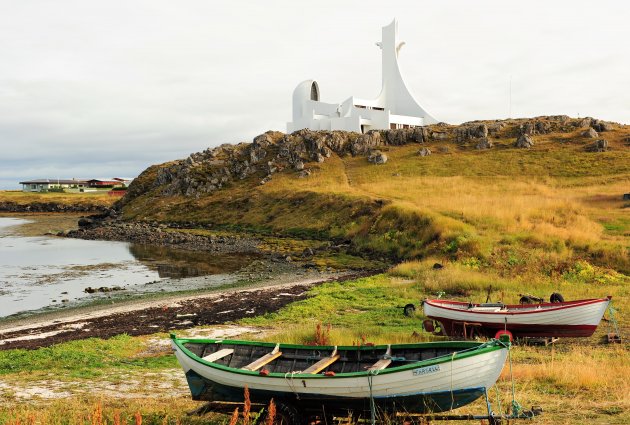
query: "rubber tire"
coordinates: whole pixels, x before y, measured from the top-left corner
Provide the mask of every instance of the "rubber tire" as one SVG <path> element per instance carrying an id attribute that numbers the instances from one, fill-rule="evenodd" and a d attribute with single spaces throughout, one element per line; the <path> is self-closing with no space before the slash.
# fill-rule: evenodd
<path id="1" fill-rule="evenodd" d="M 284 402 L 275 402 L 276 410 L 274 424 L 281 425 L 304 425 L 305 422 L 302 416 L 296 407 L 291 404 Z M 257 422 L 257 424 L 265 424 L 267 420 L 268 411 L 266 407 L 264 413 L 260 417 Z"/>
<path id="2" fill-rule="evenodd" d="M 564 302 L 564 297 L 559 293 L 555 292 L 551 294 L 550 298 L 550 302 L 553 303 L 560 303 Z"/>
<path id="3" fill-rule="evenodd" d="M 416 310 L 416 309 L 415 305 L 410 303 L 410 304 L 405 305 L 403 309 L 403 312 L 405 316 L 410 317 L 414 315 Z"/>

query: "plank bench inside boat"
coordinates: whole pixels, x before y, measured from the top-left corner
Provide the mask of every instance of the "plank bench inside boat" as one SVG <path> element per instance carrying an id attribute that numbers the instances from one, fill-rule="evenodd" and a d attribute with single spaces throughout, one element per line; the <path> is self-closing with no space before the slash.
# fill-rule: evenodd
<path id="1" fill-rule="evenodd" d="M 376 371 L 381 370 L 386 368 L 392 363 L 391 352 L 391 345 L 388 345 L 387 348 L 385 355 L 379 360 L 367 369 L 369 371 Z"/>
<path id="2" fill-rule="evenodd" d="M 227 349 L 221 349 L 208 355 L 204 357 L 202 357 L 202 360 L 204 360 L 208 362 L 214 362 L 225 357 L 234 353 L 234 349 L 229 349 L 225 348 Z"/>
<path id="3" fill-rule="evenodd" d="M 338 360 L 339 360 L 340 356 L 337 352 L 337 346 L 335 346 L 333 351 L 330 356 L 325 357 L 321 359 L 303 371 L 301 372 L 304 373 L 317 374 Z"/>
<path id="4" fill-rule="evenodd" d="M 275 348 L 271 352 L 266 354 L 260 358 L 243 367 L 244 370 L 254 371 L 258 370 L 264 366 L 282 355 L 282 353 L 280 350 L 280 345 L 276 344 Z"/>

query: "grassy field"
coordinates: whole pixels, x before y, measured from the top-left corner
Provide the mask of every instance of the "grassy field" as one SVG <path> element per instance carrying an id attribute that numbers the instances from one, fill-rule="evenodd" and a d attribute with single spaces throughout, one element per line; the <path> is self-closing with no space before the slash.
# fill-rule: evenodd
<path id="1" fill-rule="evenodd" d="M 14 191 L 0 191 L 0 202 L 12 202 L 21 205 L 27 205 L 35 203 L 54 203 L 62 205 L 83 205 L 106 206 L 111 206 L 118 198 L 110 196 L 105 192 L 69 193 L 46 192 L 48 193 Z"/>
<path id="2" fill-rule="evenodd" d="M 200 405 L 190 400 L 183 375 L 168 347 L 158 342 L 168 337 L 164 334 L 141 337 L 118 336 L 108 340 L 93 339 L 73 342 L 34 351 L 0 351 L 0 423 L 30 423 L 61 424 L 91 424 L 99 405 L 106 423 L 112 423 L 116 413 L 134 424 L 136 413 L 142 414 L 144 424 L 180 423 L 195 424 L 206 420 L 212 423 L 227 423 L 228 418 L 217 414 L 204 418 L 188 416 L 184 413 Z M 434 293 L 436 286 L 475 299 L 485 297 L 485 283 L 498 284 L 492 298 L 503 297 L 506 302 L 518 297 L 516 285 L 500 287 L 500 279 L 483 273 L 467 274 L 465 265 L 449 264 L 443 269 L 433 271 L 430 260 L 395 267 L 387 273 L 344 283 L 329 283 L 312 289 L 310 298 L 292 304 L 277 313 L 245 320 L 239 323 L 261 330 L 240 338 L 261 339 L 277 342 L 314 342 L 317 338 L 317 326 L 321 329 L 320 335 L 331 344 L 353 344 L 424 341 L 437 338 L 421 329 L 422 314 L 406 318 L 400 306 Z M 626 424 L 630 418 L 629 377 L 630 373 L 630 353 L 627 345 L 605 345 L 601 341 L 608 327 L 603 322 L 595 336 L 584 340 L 563 339 L 551 347 L 517 346 L 512 349 L 513 374 L 517 401 L 525 407 L 540 405 L 546 411 L 534 424 L 570 424 L 586 422 L 596 424 Z M 504 409 L 511 401 L 510 365 L 506 366 L 497 387 L 490 392 L 493 404 L 498 408 L 497 396 Z M 628 298 L 628 287 L 613 283 L 602 283 L 601 290 L 619 297 Z M 483 402 L 460 409 L 456 413 L 479 413 L 484 411 Z M 582 297 L 587 288 L 565 288 L 565 295 L 570 298 Z M 27 394 L 38 391 L 47 395 L 33 397 Z M 449 290 L 445 283 L 460 282 Z M 624 333 L 630 330 L 624 320 Z"/>
<path id="3" fill-rule="evenodd" d="M 249 232 L 268 237 L 262 242 L 291 253 L 326 241 L 351 243 L 351 256 L 341 259 L 334 256 L 329 261 L 361 264 L 359 256 L 394 265 L 386 273 L 349 282 L 328 284 L 312 289 L 310 298 L 290 305 L 278 313 L 241 321 L 261 330 L 247 337 L 272 341 L 313 342 L 318 324 L 332 344 L 417 341 L 437 338 L 421 330 L 422 315 L 403 317 L 401 306 L 444 291 L 449 298 L 483 301 L 491 285 L 493 301 L 518 302 L 520 292 L 546 297 L 560 291 L 566 299 L 612 296 L 625 340 L 630 336 L 630 202 L 621 199 L 630 189 L 630 128 L 625 125 L 605 134 L 611 148 L 610 152 L 585 152 L 586 141 L 579 128 L 573 132 L 534 136 L 535 146 L 529 150 L 513 149 L 514 137 L 495 140 L 495 148 L 484 152 L 449 140 L 425 144 L 435 153 L 427 157 L 416 156 L 419 144 L 384 148 L 390 160 L 385 165 L 373 166 L 363 157 L 333 155 L 324 162 L 307 164 L 313 173 L 305 179 L 290 171 L 278 173 L 265 185 L 259 185 L 261 175 L 243 180 L 210 195 L 191 198 L 158 196 L 159 189 L 142 195 L 124 207 L 126 219 L 212 223 L 217 232 Z M 117 411 L 131 422 L 139 411 L 147 423 L 194 423 L 198 420 L 181 413 L 197 405 L 189 401 L 182 375 L 170 354 L 148 350 L 150 338 L 119 337 L 108 341 L 90 340 L 32 352 L 0 352 L 0 381 L 10 388 L 0 386 L 0 423 L 90 424 L 99 405 L 109 424 Z M 608 325 L 603 321 L 595 337 L 580 340 L 562 339 L 553 347 L 518 346 L 511 351 L 517 399 L 525 406 L 540 404 L 546 411 L 534 424 L 630 424 L 630 352 L 628 343 L 612 346 L 601 343 Z M 14 389 L 51 383 L 67 393 L 65 400 L 24 398 Z M 509 403 L 511 383 L 507 366 L 497 388 L 503 408 Z M 144 389 L 175 380 L 174 385 L 148 394 Z M 123 398 L 102 387 L 125 388 L 130 396 Z M 464 413 L 484 411 L 483 402 L 461 409 Z M 156 166 L 138 179 L 155 179 Z M 228 417 L 212 416 L 210 422 L 228 423 Z M 88 394 L 78 388 L 96 384 L 96 390 Z M 302 239 L 303 243 L 289 242 L 288 237 Z M 434 271 L 434 262 L 445 266 Z"/>

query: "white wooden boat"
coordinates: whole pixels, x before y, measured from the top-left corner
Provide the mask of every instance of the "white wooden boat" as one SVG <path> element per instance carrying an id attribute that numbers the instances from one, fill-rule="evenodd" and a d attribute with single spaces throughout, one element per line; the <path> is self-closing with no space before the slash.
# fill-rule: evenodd
<path id="1" fill-rule="evenodd" d="M 468 336 L 468 331 L 475 330 L 489 336 L 495 336 L 498 331 L 506 329 L 516 337 L 588 337 L 593 334 L 602 318 L 611 301 L 611 296 L 604 298 L 551 303 L 513 305 L 506 305 L 499 303 L 476 304 L 442 299 L 431 299 L 423 301 L 423 308 L 425 316 L 440 322 L 445 333 L 450 336 Z"/>
<path id="2" fill-rule="evenodd" d="M 441 412 L 465 405 L 484 395 L 487 389 L 494 385 L 500 374 L 507 356 L 509 340 L 492 340 L 488 342 L 452 341 L 374 346 L 309 346 L 230 340 L 194 339 L 180 339 L 172 335 L 172 345 L 177 358 L 185 373 L 194 400 L 242 402 L 244 386 L 248 386 L 251 402 L 266 403 L 272 398 L 277 402 L 290 403 L 302 409 L 317 408 L 369 411 L 372 399 L 379 409 L 388 411 Z"/>

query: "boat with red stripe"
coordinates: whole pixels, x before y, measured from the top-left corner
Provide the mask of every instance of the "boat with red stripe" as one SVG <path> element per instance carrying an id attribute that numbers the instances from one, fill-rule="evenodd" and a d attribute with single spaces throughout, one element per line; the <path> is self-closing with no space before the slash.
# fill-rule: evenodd
<path id="1" fill-rule="evenodd" d="M 498 331 L 506 330 L 515 337 L 590 337 L 595 331 L 610 303 L 612 296 L 604 298 L 590 299 L 550 303 L 510 305 L 499 303 L 474 303 L 440 299 L 428 299 L 423 302 L 424 315 L 440 323 L 444 334 L 450 336 L 469 336 L 474 333 L 487 336 L 495 336 Z"/>

